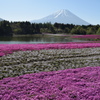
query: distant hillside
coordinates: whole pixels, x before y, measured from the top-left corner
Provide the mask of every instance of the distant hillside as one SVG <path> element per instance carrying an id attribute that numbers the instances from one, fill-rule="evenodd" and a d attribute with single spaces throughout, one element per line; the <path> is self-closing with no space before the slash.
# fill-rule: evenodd
<path id="1" fill-rule="evenodd" d="M 62 10 L 58 11 L 48 16 L 38 20 L 32 20 L 31 23 L 44 23 L 51 22 L 53 24 L 57 22 L 58 23 L 68 24 L 81 25 L 89 25 L 89 23 L 78 17 L 69 11 L 67 10 Z"/>

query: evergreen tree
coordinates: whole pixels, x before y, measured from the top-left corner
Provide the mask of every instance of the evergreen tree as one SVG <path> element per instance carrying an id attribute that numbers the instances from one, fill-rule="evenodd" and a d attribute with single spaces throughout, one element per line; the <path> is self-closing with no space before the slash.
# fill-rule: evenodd
<path id="1" fill-rule="evenodd" d="M 12 34 L 12 30 L 10 26 L 10 23 L 7 21 L 3 21 L 1 22 L 0 23 L 0 36 L 11 36 Z"/>
<path id="2" fill-rule="evenodd" d="M 99 27 L 96 33 L 96 34 L 100 35 L 100 27 Z"/>
<path id="3" fill-rule="evenodd" d="M 89 27 L 87 30 L 87 34 L 95 34 L 95 31 L 93 27 Z"/>

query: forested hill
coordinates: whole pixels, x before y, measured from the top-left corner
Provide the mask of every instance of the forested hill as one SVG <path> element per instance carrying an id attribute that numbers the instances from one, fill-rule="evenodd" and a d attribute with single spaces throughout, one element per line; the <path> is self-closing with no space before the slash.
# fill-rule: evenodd
<path id="1" fill-rule="evenodd" d="M 90 34 L 100 34 L 100 25 L 89 25 L 85 26 L 87 25 L 83 25 L 79 26 L 81 25 L 66 24 L 54 23 L 56 24 L 46 23 L 42 23 L 44 24 L 40 23 L 36 24 L 38 23 L 32 23 L 25 21 L 27 22 L 13 22 L 5 21 L 1 21 L 0 24 L 0 36 L 7 36 L 20 35 L 35 34 L 47 33 L 51 33 L 55 34 L 58 33 L 73 34 L 81 35 Z"/>

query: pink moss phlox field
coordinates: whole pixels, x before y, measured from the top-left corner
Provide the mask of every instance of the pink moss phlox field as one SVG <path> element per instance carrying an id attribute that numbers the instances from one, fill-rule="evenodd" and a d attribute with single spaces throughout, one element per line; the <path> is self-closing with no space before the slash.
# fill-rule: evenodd
<path id="1" fill-rule="evenodd" d="M 0 81 L 0 100 L 100 100 L 100 66 L 96 67 L 88 67 L 73 69 L 61 70 L 59 71 L 45 72 L 30 74 L 22 75 L 18 77 L 13 77 L 5 78 L 1 80 Z"/>
<path id="2" fill-rule="evenodd" d="M 100 43 L 50 43 L 52 44 L 46 43 L 48 44 L 0 44 L 0 56 L 1 56 L 12 53 L 15 51 L 19 51 L 34 50 L 49 49 L 68 49 L 83 48 L 96 47 L 100 47 Z"/>
<path id="3" fill-rule="evenodd" d="M 93 39 L 100 39 L 100 35 L 76 35 L 78 36 L 73 36 L 73 38 L 80 38 Z"/>

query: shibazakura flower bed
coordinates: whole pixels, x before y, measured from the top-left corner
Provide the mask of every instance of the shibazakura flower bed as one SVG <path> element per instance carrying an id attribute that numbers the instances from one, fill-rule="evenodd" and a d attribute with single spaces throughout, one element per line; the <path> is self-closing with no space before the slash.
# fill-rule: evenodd
<path id="1" fill-rule="evenodd" d="M 0 100 L 100 100 L 100 68 L 99 66 L 97 67 L 88 67 L 73 69 L 61 70 L 59 71 L 45 72 L 30 74 L 22 75 L 18 77 L 9 78 L 5 78 L 1 80 L 0 81 Z"/>
<path id="2" fill-rule="evenodd" d="M 76 35 L 78 36 L 73 36 L 73 38 L 77 38 L 90 39 L 100 39 L 100 35 Z"/>
<path id="3" fill-rule="evenodd" d="M 100 48 L 98 47 L 94 48 L 90 48 L 74 49 L 56 49 L 42 50 L 24 51 L 18 51 L 11 54 L 10 54 L 0 57 L 0 79 L 2 79 L 8 77 L 12 77 L 19 76 L 24 74 L 35 73 L 46 71 L 55 71 L 67 69 L 78 68 L 88 66 L 100 66 Z"/>
<path id="4" fill-rule="evenodd" d="M 53 44 L 1 44 L 0 47 L 0 80 L 0 100 L 100 100 L 100 52 L 100 43 L 62 43 L 55 43 Z M 99 66 L 97 67 L 85 67 L 85 64 L 87 66 Z M 78 68 L 80 67 L 84 67 L 85 68 Z M 77 69 L 72 69 L 72 68 L 76 68 Z M 31 74 L 26 74 L 26 73 L 30 73 Z M 66 69 L 69 68 L 71 69 Z M 35 71 L 36 73 L 33 72 Z M 45 71 L 47 72 L 42 72 Z"/>
<path id="5" fill-rule="evenodd" d="M 68 49 L 83 48 L 96 47 L 100 47 L 100 43 L 55 43 L 53 44 L 0 44 L 0 56 L 3 56 L 7 54 L 13 53 L 15 51 L 19 51 L 34 50 L 49 49 Z"/>

